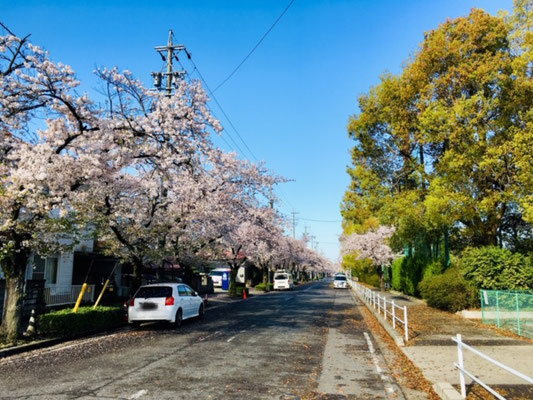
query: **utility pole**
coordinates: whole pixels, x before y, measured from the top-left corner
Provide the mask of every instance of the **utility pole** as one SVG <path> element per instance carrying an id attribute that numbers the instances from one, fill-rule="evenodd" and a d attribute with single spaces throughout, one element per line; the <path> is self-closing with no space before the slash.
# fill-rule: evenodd
<path id="1" fill-rule="evenodd" d="M 292 224 L 293 238 L 295 239 L 296 236 L 295 235 L 296 217 L 295 219 L 296 214 L 299 214 L 299 212 L 292 211 Z"/>
<path id="2" fill-rule="evenodd" d="M 166 90 L 167 96 L 172 96 L 173 84 L 176 88 L 185 74 L 185 70 L 174 71 L 173 60 L 179 61 L 178 55 L 180 51 L 184 51 L 190 60 L 191 56 L 184 45 L 180 44 L 173 44 L 173 31 L 169 29 L 169 34 L 168 41 L 166 46 L 156 46 L 155 49 L 166 63 L 166 72 L 152 72 L 151 75 L 153 77 L 154 85 L 158 90 Z M 166 78 L 166 88 L 162 87 L 163 76 Z"/>

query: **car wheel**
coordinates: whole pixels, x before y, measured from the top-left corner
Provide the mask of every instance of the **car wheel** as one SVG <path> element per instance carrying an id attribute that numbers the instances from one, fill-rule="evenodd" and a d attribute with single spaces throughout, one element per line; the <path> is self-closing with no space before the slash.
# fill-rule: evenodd
<path id="1" fill-rule="evenodd" d="M 182 324 L 183 319 L 182 314 L 182 310 L 180 309 L 182 308 L 178 309 L 176 313 L 175 320 L 174 324 L 173 324 L 175 328 L 180 328 Z"/>
<path id="2" fill-rule="evenodd" d="M 204 318 L 205 312 L 204 304 L 201 304 L 199 308 L 198 314 L 198 318 L 201 319 L 203 319 Z"/>

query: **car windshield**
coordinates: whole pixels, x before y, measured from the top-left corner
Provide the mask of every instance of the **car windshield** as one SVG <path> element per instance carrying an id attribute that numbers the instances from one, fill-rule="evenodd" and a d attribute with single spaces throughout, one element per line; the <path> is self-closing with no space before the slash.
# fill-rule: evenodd
<path id="1" fill-rule="evenodd" d="M 141 298 L 164 298 L 172 296 L 172 287 L 164 286 L 147 286 L 139 288 L 139 289 L 134 297 Z"/>
<path id="2" fill-rule="evenodd" d="M 281 274 L 277 275 L 273 278 L 276 280 L 283 280 L 288 279 L 287 275 L 285 274 Z"/>
<path id="3" fill-rule="evenodd" d="M 227 273 L 227 271 L 211 271 L 209 275 L 212 276 L 221 276 L 225 273 Z"/>
<path id="4" fill-rule="evenodd" d="M 337 276 L 336 275 L 335 280 L 340 281 L 346 281 L 346 277 L 344 276 Z"/>

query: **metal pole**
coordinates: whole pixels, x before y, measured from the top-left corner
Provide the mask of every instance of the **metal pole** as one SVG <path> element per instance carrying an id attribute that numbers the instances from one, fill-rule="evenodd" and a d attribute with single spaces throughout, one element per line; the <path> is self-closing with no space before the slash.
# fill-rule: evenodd
<path id="1" fill-rule="evenodd" d="M 518 299 L 518 293 L 516 293 L 515 296 L 516 303 L 517 321 L 517 329 L 518 335 L 521 335 L 520 317 L 520 311 Z"/>
<path id="2" fill-rule="evenodd" d="M 462 346 L 462 341 L 461 334 L 457 334 L 458 354 L 458 362 L 460 377 L 461 396 L 465 399 L 466 397 L 466 389 L 464 371 L 463 373 L 464 368 L 464 364 Z"/>
<path id="3" fill-rule="evenodd" d="M 407 310 L 407 306 L 404 306 L 404 331 L 406 343 L 408 340 L 408 327 Z"/>
<path id="4" fill-rule="evenodd" d="M 496 291 L 496 299 L 497 317 L 497 325 L 499 329 L 501 327 L 500 322 L 499 302 L 499 293 L 500 292 Z"/>
<path id="5" fill-rule="evenodd" d="M 384 301 L 383 305 L 384 309 L 384 319 L 387 320 L 387 313 L 386 302 L 386 298 L 385 296 L 383 297 Z"/>
<path id="6" fill-rule="evenodd" d="M 169 33 L 168 43 L 167 54 L 167 95 L 171 97 L 172 91 L 172 79 L 173 53 L 172 30 L 170 30 Z"/>
<path id="7" fill-rule="evenodd" d="M 395 329 L 395 304 L 393 299 L 392 301 L 392 317 L 393 329 Z"/>

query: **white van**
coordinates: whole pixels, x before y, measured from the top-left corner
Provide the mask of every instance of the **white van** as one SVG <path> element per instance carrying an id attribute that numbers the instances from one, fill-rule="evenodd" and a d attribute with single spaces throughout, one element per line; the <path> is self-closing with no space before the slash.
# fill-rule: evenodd
<path id="1" fill-rule="evenodd" d="M 294 282 L 291 274 L 287 272 L 283 271 L 276 271 L 275 275 L 274 276 L 274 282 L 273 289 L 276 290 L 280 290 L 285 289 L 292 290 L 294 286 Z"/>

